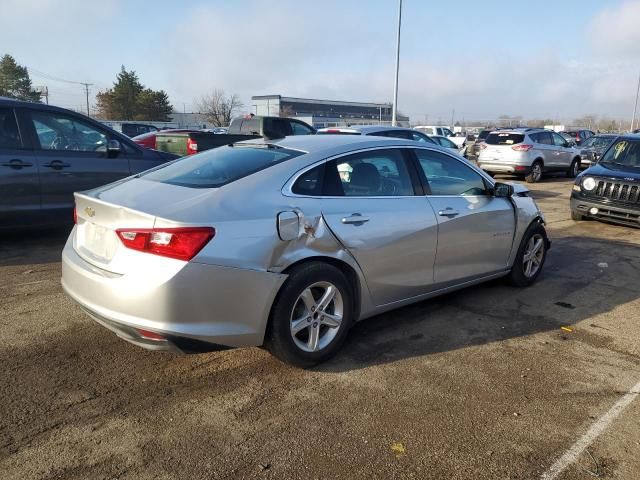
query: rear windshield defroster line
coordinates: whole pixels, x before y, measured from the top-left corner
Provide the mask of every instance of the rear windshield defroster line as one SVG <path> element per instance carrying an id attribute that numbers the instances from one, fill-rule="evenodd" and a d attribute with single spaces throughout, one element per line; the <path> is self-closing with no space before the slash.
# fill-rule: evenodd
<path id="1" fill-rule="evenodd" d="M 260 146 L 252 147 L 243 145 L 243 148 L 236 148 L 232 146 L 225 146 L 209 150 L 196 155 L 180 159 L 158 169 L 142 174 L 140 178 L 163 183 L 193 188 L 215 188 L 220 187 L 302 154 L 303 152 L 281 148 L 260 148 Z"/>

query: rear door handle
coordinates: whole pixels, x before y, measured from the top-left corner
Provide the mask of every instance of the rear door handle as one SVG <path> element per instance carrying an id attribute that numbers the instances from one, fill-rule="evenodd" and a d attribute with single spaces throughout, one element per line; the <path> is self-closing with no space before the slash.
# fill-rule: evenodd
<path id="1" fill-rule="evenodd" d="M 448 208 L 444 210 L 440 210 L 438 213 L 439 216 L 442 216 L 451 218 L 459 215 L 459 211 L 449 208 Z"/>
<path id="2" fill-rule="evenodd" d="M 41 166 L 56 169 L 60 169 L 70 167 L 71 165 L 67 163 L 63 162 L 59 160 L 55 160 Z"/>
<path id="3" fill-rule="evenodd" d="M 368 222 L 370 219 L 367 217 L 362 216 L 360 213 L 355 213 L 351 215 L 352 216 L 342 218 L 341 222 L 344 224 L 354 224 Z"/>
<path id="4" fill-rule="evenodd" d="M 24 167 L 28 167 L 32 166 L 32 163 L 25 162 L 20 159 L 13 159 L 8 162 L 5 162 L 1 164 L 2 166 L 16 169 L 20 169 Z"/>

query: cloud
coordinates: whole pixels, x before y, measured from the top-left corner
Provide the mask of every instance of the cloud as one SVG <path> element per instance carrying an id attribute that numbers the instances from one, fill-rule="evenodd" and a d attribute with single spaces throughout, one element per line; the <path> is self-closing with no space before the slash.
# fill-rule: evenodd
<path id="1" fill-rule="evenodd" d="M 628 1 L 615 8 L 607 8 L 603 10 L 593 18 L 588 27 L 590 43 L 593 49 L 597 53 L 606 55 L 610 57 L 626 57 L 637 61 L 640 57 L 640 1 Z"/>

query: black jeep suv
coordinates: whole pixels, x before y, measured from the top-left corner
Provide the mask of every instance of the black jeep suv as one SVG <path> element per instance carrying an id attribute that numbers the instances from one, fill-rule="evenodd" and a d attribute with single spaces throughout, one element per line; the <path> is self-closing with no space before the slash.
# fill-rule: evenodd
<path id="1" fill-rule="evenodd" d="M 572 219 L 579 220 L 586 218 L 593 218 L 627 225 L 636 227 L 640 227 L 640 135 L 627 135 L 618 138 L 604 153 L 598 163 L 581 173 L 576 179 L 571 196 L 570 202 Z"/>

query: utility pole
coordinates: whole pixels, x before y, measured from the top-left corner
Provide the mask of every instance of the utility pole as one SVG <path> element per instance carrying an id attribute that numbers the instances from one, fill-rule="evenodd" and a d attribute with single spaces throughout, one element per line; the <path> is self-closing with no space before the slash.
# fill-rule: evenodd
<path id="1" fill-rule="evenodd" d="M 79 82 L 82 83 L 80 84 L 84 86 L 86 95 L 86 110 L 87 116 L 90 116 L 89 105 L 89 86 L 90 86 L 94 85 L 90 83 Z"/>
<path id="2" fill-rule="evenodd" d="M 453 130 L 454 120 L 455 112 L 455 108 L 453 108 L 452 111 L 451 124 L 450 128 L 452 128 Z"/>
<path id="3" fill-rule="evenodd" d="M 397 108 L 398 88 L 399 66 L 400 47 L 401 29 L 402 0 L 399 0 L 398 11 L 398 26 L 397 37 L 396 60 L 395 72 L 394 93 L 394 97 L 392 113 L 392 126 L 397 126 Z"/>
<path id="4" fill-rule="evenodd" d="M 632 118 L 630 132 L 633 132 L 636 118 L 636 115 L 638 103 L 638 98 L 640 91 L 640 74 L 638 78 L 638 83 L 636 93 L 634 108 L 633 112 L 633 116 Z"/>

